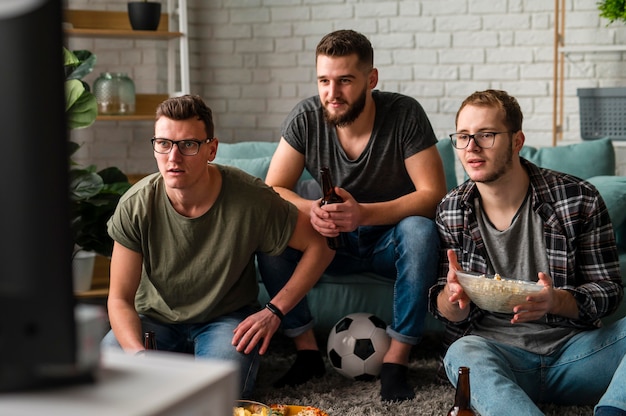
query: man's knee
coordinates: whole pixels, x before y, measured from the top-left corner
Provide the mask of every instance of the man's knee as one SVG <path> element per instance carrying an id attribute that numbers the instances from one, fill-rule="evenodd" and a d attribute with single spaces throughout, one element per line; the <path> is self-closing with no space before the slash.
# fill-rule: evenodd
<path id="1" fill-rule="evenodd" d="M 480 337 L 468 335 L 460 338 L 451 344 L 448 348 L 443 360 L 443 361 L 449 376 L 451 370 L 455 375 L 461 362 L 467 363 L 472 360 L 474 356 L 473 352 L 477 351 L 479 356 L 483 354 L 486 350 L 486 345 L 484 339 Z"/>
<path id="2" fill-rule="evenodd" d="M 405 218 L 398 223 L 396 227 L 396 235 L 406 241 L 419 245 L 431 245 L 435 247 L 439 247 L 439 238 L 437 228 L 435 222 L 429 218 L 418 216 L 413 216 Z"/>
<path id="3" fill-rule="evenodd" d="M 105 335 L 101 341 L 100 345 L 101 349 L 121 349 L 121 347 L 114 334 L 112 330 L 108 330 L 110 331 Z"/>

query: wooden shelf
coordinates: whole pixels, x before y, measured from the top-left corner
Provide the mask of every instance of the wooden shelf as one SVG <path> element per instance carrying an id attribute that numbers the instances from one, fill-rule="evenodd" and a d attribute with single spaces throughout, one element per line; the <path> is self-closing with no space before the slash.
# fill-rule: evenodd
<path id="1" fill-rule="evenodd" d="M 158 28 L 154 31 L 134 30 L 131 28 L 127 12 L 103 11 L 81 10 L 73 10 L 69 9 L 64 11 L 64 17 L 65 33 L 69 36 L 93 38 L 148 39 L 165 40 L 179 38 L 183 36 L 183 32 L 169 32 L 168 14 L 162 14 Z"/>
<path id="2" fill-rule="evenodd" d="M 613 45 L 591 46 L 584 46 L 562 46 L 558 48 L 559 52 L 564 54 L 579 53 L 594 53 L 617 52 L 626 52 L 626 45 Z"/>
<path id="3" fill-rule="evenodd" d="M 126 115 L 98 115 L 96 120 L 109 121 L 154 121 L 156 109 L 158 105 L 169 97 L 168 94 L 136 94 L 136 110 L 134 114 Z"/>
<path id="4" fill-rule="evenodd" d="M 122 39 L 139 40 L 148 39 L 164 41 L 167 43 L 168 64 L 167 69 L 167 93 L 136 94 L 135 113 L 127 115 L 98 115 L 96 121 L 153 121 L 155 117 L 155 110 L 160 103 L 171 96 L 186 94 L 190 92 L 189 77 L 188 46 L 187 32 L 188 28 L 186 0 L 167 1 L 167 13 L 161 13 L 159 25 L 155 31 L 132 30 L 127 11 L 113 11 L 66 9 L 63 13 L 64 32 L 67 37 L 78 37 L 100 39 Z M 179 62 L 180 88 L 177 87 L 177 76 L 176 65 L 174 58 L 177 52 L 179 56 Z M 170 27 L 174 28 L 178 31 L 170 31 Z M 178 23 L 174 17 L 178 15 Z M 178 42 L 178 50 L 175 48 Z"/>

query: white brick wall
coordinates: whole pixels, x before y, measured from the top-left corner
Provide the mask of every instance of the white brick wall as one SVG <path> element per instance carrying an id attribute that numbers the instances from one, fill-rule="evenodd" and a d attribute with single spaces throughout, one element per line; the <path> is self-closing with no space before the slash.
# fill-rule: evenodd
<path id="1" fill-rule="evenodd" d="M 518 97 L 524 111 L 527 143 L 536 146 L 552 145 L 553 2 L 545 0 L 353 0 L 189 0 L 190 52 L 192 93 L 202 94 L 214 111 L 218 137 L 225 142 L 252 140 L 274 141 L 279 139 L 279 124 L 297 101 L 315 93 L 314 48 L 323 35 L 335 29 L 350 28 L 364 33 L 372 42 L 375 49 L 375 64 L 380 70 L 379 89 L 401 92 L 416 97 L 425 108 L 438 136 L 443 137 L 454 130 L 454 116 L 462 99 L 474 91 L 489 88 L 501 88 Z M 97 122 L 92 128 L 74 134 L 85 145 L 80 154 L 85 162 L 101 166 L 116 165 L 129 173 L 152 171 L 156 168 L 148 145 L 153 123 Z M 90 49 L 99 57 L 96 69 L 87 81 L 92 81 L 99 72 L 122 69 L 134 78 L 138 92 L 165 91 L 165 63 L 164 44 L 152 41 L 72 40 L 69 47 Z M 577 87 L 624 86 L 626 82 L 626 52 L 597 53 L 588 52 L 569 55 L 566 62 L 564 144 L 580 141 Z M 568 0 L 566 6 L 566 44 L 583 46 L 625 44 L 626 25 L 600 19 L 593 0 Z M 125 10 L 127 0 L 67 0 L 70 8 Z M 626 174 L 626 142 L 618 142 L 617 149 L 620 174 Z"/>

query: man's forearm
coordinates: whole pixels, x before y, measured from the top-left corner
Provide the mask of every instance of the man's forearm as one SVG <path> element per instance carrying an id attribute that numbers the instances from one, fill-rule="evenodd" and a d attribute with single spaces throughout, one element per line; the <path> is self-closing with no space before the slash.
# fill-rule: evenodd
<path id="1" fill-rule="evenodd" d="M 292 276 L 282 289 L 273 298 L 272 303 L 278 307 L 283 314 L 288 313 L 309 291 L 317 282 L 333 258 L 334 254 L 330 249 L 314 247 L 304 250 L 301 258 L 296 267 Z"/>
<path id="2" fill-rule="evenodd" d="M 549 313 L 565 317 L 569 319 L 579 319 L 579 314 L 578 305 L 573 295 L 569 291 L 565 290 L 558 289 L 554 289 L 554 295 L 555 299 L 552 308 Z"/>
<path id="3" fill-rule="evenodd" d="M 109 299 L 108 304 L 110 324 L 114 334 L 118 342 L 123 349 L 128 352 L 135 352 L 143 349 L 143 345 L 141 337 L 141 322 L 137 313 L 134 308 L 125 302 Z"/>

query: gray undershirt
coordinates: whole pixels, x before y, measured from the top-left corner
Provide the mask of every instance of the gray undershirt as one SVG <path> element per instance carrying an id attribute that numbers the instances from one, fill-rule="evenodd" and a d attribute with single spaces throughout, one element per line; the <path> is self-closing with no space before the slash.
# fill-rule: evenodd
<path id="1" fill-rule="evenodd" d="M 488 256 L 487 261 L 490 275 L 497 273 L 504 277 L 522 280 L 537 281 L 539 270 L 549 275 L 549 267 L 543 231 L 543 221 L 532 209 L 529 196 L 527 196 L 507 229 L 499 230 L 494 227 L 481 207 L 480 198 L 476 198 L 475 204 L 479 228 L 485 244 Z M 485 316 L 475 324 L 472 334 L 515 346 L 539 354 L 549 354 L 561 346 L 578 331 L 570 327 L 548 325 L 544 318 L 538 321 L 510 324 L 513 314 L 506 314 L 486 312 Z"/>

